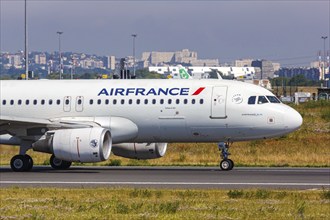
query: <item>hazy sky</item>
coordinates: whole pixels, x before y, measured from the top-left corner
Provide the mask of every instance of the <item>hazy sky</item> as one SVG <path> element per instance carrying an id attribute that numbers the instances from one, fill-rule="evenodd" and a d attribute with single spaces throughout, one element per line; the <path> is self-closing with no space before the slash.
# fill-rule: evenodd
<path id="1" fill-rule="evenodd" d="M 278 61 L 284 64 L 308 64 L 311 60 L 316 59 L 318 50 L 323 50 L 323 41 L 320 36 L 330 36 L 330 0 L 279 0 L 275 1 L 265 0 L 250 1 L 246 0 L 180 1 L 167 1 L 87 0 L 28 0 L 28 21 L 29 51 L 58 51 L 58 37 L 56 33 L 59 29 L 64 32 L 62 36 L 62 51 L 80 52 L 121 57 L 132 55 L 132 33 L 136 33 L 136 54 L 139 59 L 143 51 L 176 51 L 186 48 L 198 52 L 199 58 L 219 58 L 221 63 L 241 58 L 263 58 Z M 24 49 L 24 0 L 0 0 L 1 50 L 13 52 Z M 325 46 L 329 49 L 329 37 Z"/>

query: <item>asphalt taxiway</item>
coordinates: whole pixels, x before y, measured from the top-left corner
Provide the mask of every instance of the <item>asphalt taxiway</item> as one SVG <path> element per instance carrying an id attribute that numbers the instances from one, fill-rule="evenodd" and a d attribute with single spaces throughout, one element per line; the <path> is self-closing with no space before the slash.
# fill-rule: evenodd
<path id="1" fill-rule="evenodd" d="M 52 168 L 44 166 L 36 166 L 29 172 L 12 172 L 9 166 L 2 166 L 0 169 L 0 187 L 10 187 L 14 186 L 31 187 L 132 187 L 155 188 L 176 188 L 180 189 L 197 188 L 224 189 L 257 188 L 282 189 L 311 189 L 330 188 L 330 168 L 235 168 L 230 171 L 222 171 L 215 167 L 202 167 L 117 167 L 76 167 L 74 166 L 67 170 L 53 170 Z"/>

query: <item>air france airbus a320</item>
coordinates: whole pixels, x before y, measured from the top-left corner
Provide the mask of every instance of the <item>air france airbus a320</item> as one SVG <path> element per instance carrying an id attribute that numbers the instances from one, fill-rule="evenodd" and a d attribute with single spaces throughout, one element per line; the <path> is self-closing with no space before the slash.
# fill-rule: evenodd
<path id="1" fill-rule="evenodd" d="M 33 166 L 33 159 L 25 153 L 30 149 L 51 154 L 50 161 L 51 166 L 56 169 L 68 169 L 72 162 L 97 162 L 107 160 L 111 151 L 116 155 L 128 158 L 145 159 L 152 159 L 162 157 L 166 153 L 167 143 L 176 142 L 218 142 L 222 158 L 220 164 L 221 170 L 231 170 L 235 164 L 228 157 L 228 147 L 231 142 L 270 138 L 285 135 L 299 128 L 302 123 L 302 117 L 297 111 L 282 103 L 269 91 L 261 87 L 237 81 L 221 80 L 195 80 L 78 80 L 72 81 L 60 80 L 0 81 L 1 94 L 0 144 L 15 145 L 20 145 L 20 153 L 11 159 L 11 168 L 15 171 L 29 171 Z"/>

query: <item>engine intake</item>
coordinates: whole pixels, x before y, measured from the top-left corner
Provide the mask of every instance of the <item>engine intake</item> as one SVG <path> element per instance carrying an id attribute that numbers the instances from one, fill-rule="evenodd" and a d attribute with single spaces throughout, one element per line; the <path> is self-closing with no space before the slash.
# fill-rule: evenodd
<path id="1" fill-rule="evenodd" d="M 124 143 L 120 144 L 114 144 L 112 148 L 112 151 L 115 155 L 127 158 L 138 159 L 154 159 L 162 157 L 165 155 L 167 148 L 167 143 Z"/>
<path id="2" fill-rule="evenodd" d="M 112 140 L 110 131 L 107 129 L 95 127 L 96 128 L 69 129 L 56 130 L 54 133 L 50 133 L 45 136 L 41 139 L 32 145 L 34 151 L 44 152 L 53 154 L 59 159 L 72 162 L 98 162 L 107 160 L 109 158 L 112 146 Z"/>

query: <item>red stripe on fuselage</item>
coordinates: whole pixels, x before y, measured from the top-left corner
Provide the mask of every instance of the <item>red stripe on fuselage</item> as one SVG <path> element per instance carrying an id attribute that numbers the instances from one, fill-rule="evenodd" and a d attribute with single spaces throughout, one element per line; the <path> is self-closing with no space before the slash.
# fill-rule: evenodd
<path id="1" fill-rule="evenodd" d="M 205 88 L 206 87 L 201 87 L 195 91 L 192 95 L 194 96 L 195 95 L 199 95 Z"/>

